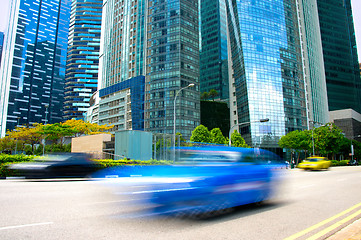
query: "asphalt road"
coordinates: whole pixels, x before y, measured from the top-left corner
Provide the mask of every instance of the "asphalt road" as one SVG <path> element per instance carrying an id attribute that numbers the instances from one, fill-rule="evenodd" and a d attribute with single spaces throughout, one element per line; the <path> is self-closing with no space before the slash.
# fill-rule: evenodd
<path id="1" fill-rule="evenodd" d="M 30 181 L 22 179 L 0 180 L 0 239 L 138 239 L 233 239 L 238 240 L 242 239 L 253 240 L 283 239 L 292 236 L 288 239 L 304 239 L 315 236 L 319 231 L 323 240 L 355 219 L 347 220 L 346 217 L 351 215 L 361 208 L 349 209 L 361 202 L 361 166 L 357 167 L 343 167 L 333 168 L 328 171 L 314 171 L 288 170 L 283 179 L 283 185 L 278 195 L 273 199 L 261 205 L 252 205 L 238 208 L 231 212 L 215 217 L 207 219 L 171 218 L 137 218 L 131 219 L 119 217 L 125 212 L 129 210 L 127 205 L 121 204 L 121 198 L 116 194 L 119 190 L 117 186 L 111 186 L 100 181 L 68 180 L 50 180 Z M 338 218 L 332 217 L 348 209 L 347 213 Z M 332 228 L 332 231 L 321 233 L 328 228 Z M 346 218 L 343 224 L 338 222 Z M 312 230 L 304 231 L 311 226 Z M 332 227 L 337 222 L 337 227 Z"/>

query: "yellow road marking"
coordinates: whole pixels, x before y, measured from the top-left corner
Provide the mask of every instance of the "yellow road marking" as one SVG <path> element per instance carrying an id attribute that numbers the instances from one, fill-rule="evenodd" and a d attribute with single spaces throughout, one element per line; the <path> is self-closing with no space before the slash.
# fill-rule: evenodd
<path id="1" fill-rule="evenodd" d="M 339 227 L 356 217 L 361 214 L 361 209 L 353 214 L 343 219 L 329 227 L 321 231 L 309 238 L 306 239 L 309 240 L 314 240 L 319 238 L 330 232 L 338 227 Z"/>
<path id="2" fill-rule="evenodd" d="M 361 207 L 361 203 L 359 203 L 348 209 L 336 215 L 321 222 L 306 229 L 302 231 L 284 239 L 285 240 L 293 240 L 298 238 L 320 227 L 342 216 L 352 211 L 357 208 Z"/>

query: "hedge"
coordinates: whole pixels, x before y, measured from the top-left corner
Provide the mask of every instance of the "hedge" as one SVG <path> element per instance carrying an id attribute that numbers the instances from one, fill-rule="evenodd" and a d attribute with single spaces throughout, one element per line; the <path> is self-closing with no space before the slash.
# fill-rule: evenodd
<path id="1" fill-rule="evenodd" d="M 15 162 L 25 162 L 33 160 L 35 156 L 31 155 L 27 155 L 21 154 L 16 155 L 0 154 L 0 164 L 4 163 Z"/>
<path id="2" fill-rule="evenodd" d="M 350 160 L 339 160 L 341 161 L 335 160 L 331 160 L 332 162 L 331 166 L 347 166 L 349 161 Z"/>
<path id="3" fill-rule="evenodd" d="M 0 154 L 0 177 L 4 178 L 5 177 L 17 176 L 18 174 L 13 170 L 8 169 L 7 166 L 8 165 L 16 163 L 27 162 L 33 161 L 35 157 L 39 158 L 38 156 L 28 155 L 14 155 Z M 93 159 L 98 165 L 100 169 L 117 166 L 136 165 L 168 165 L 172 164 L 172 161 L 158 160 L 146 160 L 148 161 L 134 160 L 125 159 L 117 160 L 107 159 L 103 160 Z"/>
<path id="4" fill-rule="evenodd" d="M 137 160 L 122 159 L 120 160 L 105 159 L 103 160 L 93 160 L 102 166 L 100 167 L 103 168 L 112 167 L 116 166 L 135 165 L 169 165 L 173 162 L 169 161 L 161 160 L 145 160 L 147 161 Z"/>

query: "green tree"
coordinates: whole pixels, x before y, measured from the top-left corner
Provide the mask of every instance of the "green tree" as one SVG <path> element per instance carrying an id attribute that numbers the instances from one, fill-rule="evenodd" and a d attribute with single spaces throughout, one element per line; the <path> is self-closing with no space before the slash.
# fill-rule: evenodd
<path id="1" fill-rule="evenodd" d="M 249 147 L 246 143 L 244 139 L 241 135 L 237 130 L 233 130 L 235 131 L 231 134 L 231 145 L 235 147 L 243 147 L 247 148 Z"/>
<path id="2" fill-rule="evenodd" d="M 309 148 L 309 137 L 307 132 L 305 131 L 301 131 L 298 130 L 290 132 L 284 136 L 281 137 L 278 143 L 281 148 L 286 148 L 298 150 L 308 150 Z"/>
<path id="3" fill-rule="evenodd" d="M 291 150 L 291 159 L 294 157 L 292 156 L 294 152 L 297 153 L 297 163 L 299 162 L 300 154 L 302 151 L 306 151 L 305 152 L 309 150 L 309 144 L 310 140 L 308 131 L 301 131 L 298 130 L 290 132 L 284 136 L 282 136 L 278 142 L 278 145 L 282 148 L 286 148 Z"/>
<path id="4" fill-rule="evenodd" d="M 71 126 L 60 123 L 56 123 L 54 124 L 50 124 L 44 125 L 40 131 L 39 132 L 40 134 L 45 136 L 45 138 L 51 140 L 55 143 L 59 140 L 60 140 L 60 144 L 63 144 L 64 142 L 64 138 L 67 136 L 72 136 L 76 133 L 76 129 L 75 129 L 72 127 Z"/>
<path id="5" fill-rule="evenodd" d="M 211 135 L 208 129 L 208 128 L 203 125 L 199 125 L 192 131 L 192 135 L 190 139 L 190 141 L 195 142 L 211 143 L 212 141 Z"/>
<path id="6" fill-rule="evenodd" d="M 210 97 L 208 92 L 203 92 L 201 95 L 201 100 L 206 100 Z"/>
<path id="7" fill-rule="evenodd" d="M 314 129 L 313 138 L 314 136 L 315 153 L 316 153 L 323 156 L 332 155 L 332 159 L 333 158 L 335 157 L 333 156 L 339 152 L 341 148 L 341 144 L 344 138 L 344 135 L 342 134 L 342 130 L 332 123 L 328 123 L 324 126 L 322 126 L 318 128 Z"/>
<path id="8" fill-rule="evenodd" d="M 21 126 L 23 127 L 17 127 L 13 130 L 7 133 L 8 136 L 13 139 L 22 141 L 26 144 L 32 145 L 31 146 L 31 150 L 33 155 L 34 154 L 35 148 L 35 144 L 37 144 L 41 142 L 42 138 L 42 134 L 40 133 L 43 126 L 42 124 L 34 123 L 31 127 L 27 127 Z"/>
<path id="9" fill-rule="evenodd" d="M 221 144 L 227 144 L 227 140 L 223 135 L 220 129 L 221 128 L 213 128 L 210 133 L 211 135 L 211 139 L 212 143 Z"/>
<path id="10" fill-rule="evenodd" d="M 214 102 L 216 95 L 217 97 L 218 93 L 215 89 L 211 89 L 209 92 L 209 98 L 210 96 L 213 100 Z"/>
<path id="11" fill-rule="evenodd" d="M 103 133 L 112 128 L 114 126 L 100 125 L 99 125 L 95 123 L 91 123 L 80 120 L 70 119 L 72 120 L 68 120 L 60 124 L 71 127 L 74 131 L 74 137 L 77 137 L 83 135 L 91 135 L 96 134 Z"/>
<path id="12" fill-rule="evenodd" d="M 7 136 L 5 137 L 0 139 L 0 151 L 11 151 L 15 149 L 16 147 L 16 141 L 17 141 L 19 140 L 15 140 Z"/>

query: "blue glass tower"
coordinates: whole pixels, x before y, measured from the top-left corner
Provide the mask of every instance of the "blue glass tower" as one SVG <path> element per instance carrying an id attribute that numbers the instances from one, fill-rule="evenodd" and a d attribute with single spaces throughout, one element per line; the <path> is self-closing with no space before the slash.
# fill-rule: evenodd
<path id="1" fill-rule="evenodd" d="M 6 131 L 14 128 L 17 124 L 24 125 L 35 123 L 51 123 L 63 121 L 62 112 L 64 96 L 64 86 L 68 31 L 69 27 L 70 5 L 70 0 L 13 0 L 10 5 L 10 16 L 8 30 L 5 36 L 3 60 L 0 72 L 0 77 L 2 80 L 0 88 L 0 110 L 1 132 L 3 137 Z"/>
<path id="2" fill-rule="evenodd" d="M 103 0 L 94 0 L 90 1 L 86 0 L 72 0 L 68 44 L 68 51 L 65 82 L 64 119 L 82 119 L 89 106 L 89 101 L 91 96 L 97 89 L 100 40 L 102 12 Z"/>
<path id="3" fill-rule="evenodd" d="M 226 0 L 227 8 L 232 58 L 233 73 L 237 106 L 238 124 L 241 124 L 240 131 L 248 143 L 253 146 L 271 147 L 278 147 L 277 142 L 280 137 L 293 130 L 302 130 L 307 128 L 307 116 L 305 84 L 304 80 L 300 40 L 298 35 L 299 29 L 296 2 L 292 0 Z M 270 122 L 262 123 L 258 121 L 264 118 L 269 118 Z"/>

